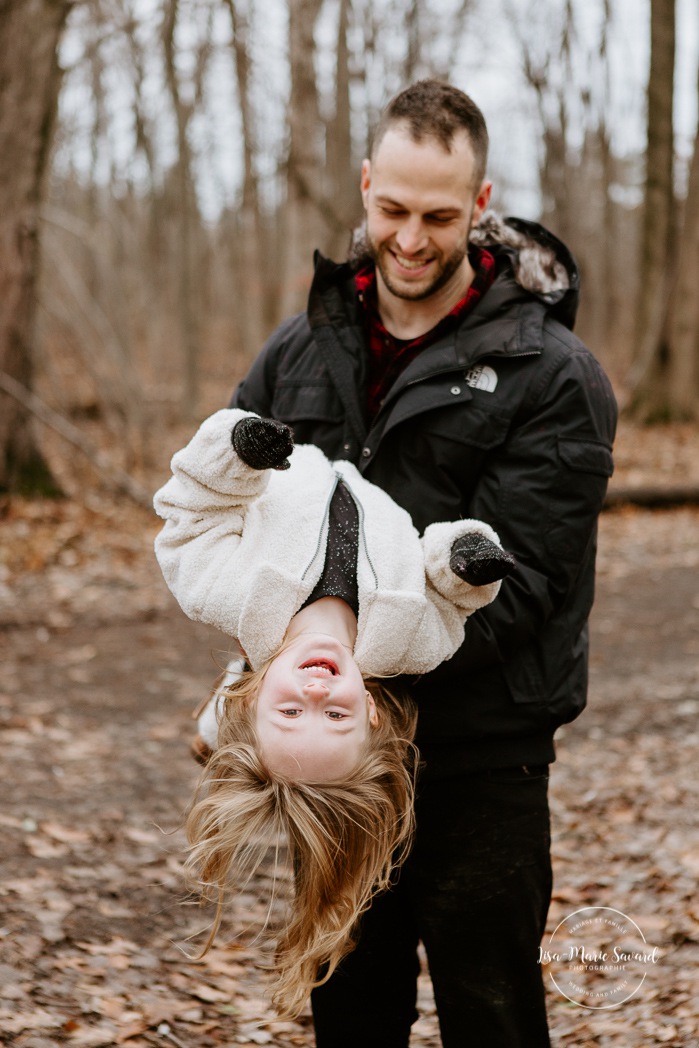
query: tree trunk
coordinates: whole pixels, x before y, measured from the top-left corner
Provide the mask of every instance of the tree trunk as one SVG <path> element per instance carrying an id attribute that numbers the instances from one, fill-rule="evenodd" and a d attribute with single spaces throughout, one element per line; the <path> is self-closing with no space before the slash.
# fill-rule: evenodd
<path id="1" fill-rule="evenodd" d="M 663 351 L 663 330 L 669 286 L 674 195 L 673 174 L 674 150 L 673 116 L 675 48 L 675 0 L 651 0 L 651 52 L 648 88 L 646 181 L 636 333 L 636 352 L 627 383 L 634 407 L 647 412 L 648 405 L 657 401 L 659 381 L 658 371 Z"/>
<path id="2" fill-rule="evenodd" d="M 574 18 L 571 6 L 567 2 L 561 29 L 560 46 L 556 61 L 561 63 L 564 73 L 563 84 L 556 84 L 549 67 L 552 62 L 552 55 L 536 60 L 524 31 L 519 30 L 523 59 L 523 69 L 526 80 L 535 92 L 541 125 L 542 148 L 539 169 L 539 177 L 542 199 L 542 222 L 569 244 L 575 239 L 575 207 L 571 185 L 568 142 L 569 129 L 568 98 L 571 64 L 571 41 L 574 31 Z M 513 18 L 513 25 L 518 25 L 517 20 Z"/>
<path id="3" fill-rule="evenodd" d="M 408 85 L 418 78 L 418 72 L 420 65 L 422 37 L 421 30 L 421 23 L 422 5 L 420 0 L 411 0 L 405 15 L 405 27 L 407 39 L 407 49 L 403 72 L 403 82 Z"/>
<path id="4" fill-rule="evenodd" d="M 45 178 L 60 86 L 57 46 L 70 6 L 69 0 L 5 0 L 0 8 L 0 209 L 0 369 L 28 390 L 33 388 L 33 342 L 39 255 L 39 210 L 45 187 Z M 0 491 L 57 492 L 35 438 L 30 414 L 24 405 L 0 393 Z"/>
<path id="5" fill-rule="evenodd" d="M 699 128 L 698 124 L 689 176 L 688 189 L 677 253 L 677 273 L 671 297 L 668 322 L 668 396 L 673 415 L 685 419 L 697 418 L 699 391 L 699 285 Z"/>
<path id="6" fill-rule="evenodd" d="M 263 276 L 263 226 L 260 210 L 258 179 L 256 169 L 255 125 L 251 99 L 251 66 L 250 39 L 251 3 L 246 4 L 239 0 L 226 0 L 231 19 L 233 48 L 242 130 L 244 167 L 242 201 L 238 216 L 239 243 L 234 256 L 240 263 L 236 282 L 240 293 L 236 297 L 236 327 L 240 333 L 241 350 L 250 358 L 257 354 L 265 334 L 266 299 Z M 270 267 L 265 265 L 265 272 L 270 273 Z"/>
<path id="7" fill-rule="evenodd" d="M 340 0 L 338 23 L 335 92 L 335 111 L 334 118 L 327 131 L 327 166 L 329 181 L 326 190 L 326 197 L 335 202 L 336 224 L 328 245 L 329 254 L 338 260 L 345 255 L 349 246 L 350 230 L 361 220 L 362 210 L 359 183 L 359 166 L 355 162 L 352 146 L 349 53 L 347 41 L 351 0 Z"/>
<path id="8" fill-rule="evenodd" d="M 322 181 L 323 160 L 321 146 L 321 124 L 314 64 L 315 48 L 314 31 L 323 0 L 289 0 L 289 56 L 291 76 L 291 94 L 289 110 L 290 139 L 287 166 L 287 196 L 285 212 L 285 244 L 284 287 L 282 297 L 282 314 L 286 315 L 304 308 L 312 272 L 312 251 L 320 246 L 323 230 L 317 200 L 322 197 Z"/>
<path id="9" fill-rule="evenodd" d="M 175 174 L 178 204 L 178 226 L 179 242 L 178 265 L 178 305 L 183 355 L 183 383 L 182 408 L 184 415 L 190 419 L 195 417 L 198 394 L 198 352 L 197 279 L 194 255 L 196 228 L 191 152 L 188 139 L 188 125 L 191 112 L 182 99 L 176 68 L 175 51 L 175 32 L 178 15 L 179 0 L 166 0 L 163 34 L 163 42 L 167 85 L 176 120 L 178 152 Z"/>

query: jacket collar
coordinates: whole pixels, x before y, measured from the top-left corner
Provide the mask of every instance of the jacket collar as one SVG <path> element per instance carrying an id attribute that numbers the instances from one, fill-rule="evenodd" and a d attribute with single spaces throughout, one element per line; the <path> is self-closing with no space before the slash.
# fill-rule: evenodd
<path id="1" fill-rule="evenodd" d="M 544 322 L 547 314 L 572 329 L 579 299 L 579 270 L 571 253 L 563 243 L 540 224 L 516 218 L 502 218 L 493 212 L 487 212 L 472 232 L 470 240 L 495 254 L 498 274 L 491 287 L 464 321 L 419 354 L 401 377 L 400 385 L 463 366 L 470 366 L 486 355 L 507 356 L 531 355 L 542 352 Z M 367 425 L 357 399 L 355 389 L 362 388 L 365 363 L 362 322 L 356 299 L 354 273 L 365 257 L 338 264 L 316 252 L 314 277 L 309 297 L 308 320 L 344 404 L 351 428 L 360 441 Z M 339 339 L 343 352 L 337 353 Z"/>
<path id="2" fill-rule="evenodd" d="M 543 323 L 547 311 L 544 305 L 520 286 L 506 260 L 500 259 L 500 271 L 494 283 L 473 310 L 461 322 L 423 350 L 407 369 L 410 381 L 474 362 L 484 355 L 523 355 L 540 351 L 543 345 Z M 316 253 L 316 271 L 309 299 L 309 322 L 339 389 L 343 379 L 350 383 L 364 356 L 362 323 L 355 295 L 353 269 L 348 263 L 338 264 Z M 344 352 L 340 355 L 332 350 L 341 341 Z"/>
<path id="3" fill-rule="evenodd" d="M 343 404 L 348 425 L 357 441 L 363 444 L 367 430 L 367 422 L 364 409 L 360 403 L 357 391 L 363 389 L 366 364 L 362 326 L 355 294 L 353 274 L 346 263 L 338 264 L 315 252 L 315 273 L 309 296 L 308 319 L 316 344 Z"/>

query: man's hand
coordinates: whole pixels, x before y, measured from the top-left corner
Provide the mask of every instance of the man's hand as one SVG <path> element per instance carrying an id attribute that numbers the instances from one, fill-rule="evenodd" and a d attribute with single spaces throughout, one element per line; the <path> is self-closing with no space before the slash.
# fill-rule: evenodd
<path id="1" fill-rule="evenodd" d="M 233 446 L 244 463 L 254 469 L 261 470 L 269 468 L 284 470 L 290 467 L 288 457 L 293 450 L 293 432 L 289 426 L 275 420 L 249 416 L 240 420 L 233 429 L 231 436 Z"/>
<path id="2" fill-rule="evenodd" d="M 450 560 L 450 569 L 463 580 L 474 586 L 480 586 L 500 580 L 511 573 L 516 565 L 514 557 L 489 539 L 478 533 L 470 533 L 456 539 L 452 546 Z"/>

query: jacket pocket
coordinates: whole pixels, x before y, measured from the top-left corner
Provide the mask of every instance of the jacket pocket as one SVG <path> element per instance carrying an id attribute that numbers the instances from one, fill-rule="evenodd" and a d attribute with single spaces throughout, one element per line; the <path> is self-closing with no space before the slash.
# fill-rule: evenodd
<path id="1" fill-rule="evenodd" d="M 505 441 L 510 422 L 510 415 L 480 408 L 474 401 L 472 391 L 461 378 L 441 377 L 439 381 L 417 383 L 402 390 L 388 414 L 384 430 L 387 433 L 396 426 L 408 422 L 411 432 L 418 430 L 432 436 L 486 450 Z"/>
<path id="2" fill-rule="evenodd" d="M 295 421 L 307 420 L 322 421 L 336 421 L 342 414 L 342 405 L 333 386 L 324 384 L 311 385 L 305 384 L 281 384 L 276 388 L 272 404 L 273 417 L 286 420 L 291 424 Z"/>
<path id="3" fill-rule="evenodd" d="M 315 444 L 331 459 L 346 457 L 351 450 L 346 437 L 346 413 L 334 387 L 320 382 L 316 384 L 279 384 L 274 395 L 271 411 L 273 417 L 292 426 L 295 444 Z"/>
<path id="4" fill-rule="evenodd" d="M 575 472 L 589 473 L 609 478 L 613 472 L 613 466 L 612 453 L 607 446 L 598 442 L 580 439 L 558 437 L 558 451 L 560 459 L 567 467 Z"/>
<path id="5" fill-rule="evenodd" d="M 508 418 L 480 411 L 469 403 L 430 411 L 410 420 L 407 427 L 401 429 L 398 446 L 399 454 L 409 459 L 411 470 L 425 470 L 431 479 L 454 486 L 455 492 L 459 492 L 458 512 L 434 517 L 431 520 L 451 519 L 461 511 L 464 491 L 478 480 L 482 463 L 486 455 L 506 443 L 509 423 Z"/>
<path id="6" fill-rule="evenodd" d="M 548 523 L 545 534 L 546 548 L 550 555 L 563 562 L 570 571 L 576 572 L 585 556 L 591 539 L 595 531 L 597 518 L 602 506 L 608 482 L 613 470 L 612 454 L 608 446 L 599 442 L 559 437 L 557 444 L 557 464 L 555 490 Z"/>

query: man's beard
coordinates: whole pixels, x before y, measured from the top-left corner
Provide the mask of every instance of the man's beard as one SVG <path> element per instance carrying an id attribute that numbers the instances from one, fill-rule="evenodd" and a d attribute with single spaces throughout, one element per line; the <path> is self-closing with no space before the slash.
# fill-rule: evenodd
<path id="1" fill-rule="evenodd" d="M 457 249 L 447 258 L 438 263 L 437 271 L 428 286 L 412 288 L 397 284 L 385 263 L 385 256 L 388 252 L 387 247 L 377 247 L 370 237 L 366 224 L 364 224 L 354 231 L 350 253 L 350 261 L 356 264 L 369 260 L 374 263 L 381 276 L 386 287 L 395 297 L 410 301 L 421 301 L 432 296 L 446 285 L 461 266 L 468 250 L 468 240 L 462 247 Z"/>

